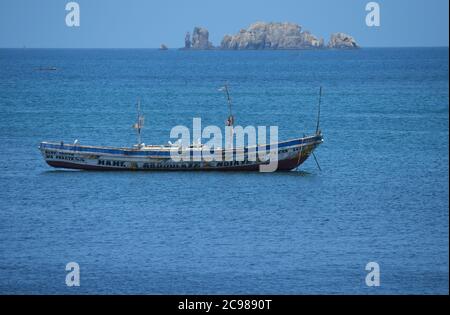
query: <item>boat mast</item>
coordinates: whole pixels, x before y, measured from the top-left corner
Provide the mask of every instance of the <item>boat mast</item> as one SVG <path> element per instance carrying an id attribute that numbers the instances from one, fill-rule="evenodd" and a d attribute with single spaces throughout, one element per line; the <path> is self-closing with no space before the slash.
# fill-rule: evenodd
<path id="1" fill-rule="evenodd" d="M 229 116 L 226 122 L 226 125 L 229 126 L 233 127 L 234 125 L 234 117 L 232 114 L 232 101 L 229 92 L 227 83 L 226 82 L 223 88 L 221 89 L 225 91 L 225 92 L 227 99 L 228 106 L 229 110 Z"/>
<path id="2" fill-rule="evenodd" d="M 227 125 L 225 126 L 231 127 L 230 130 L 230 137 L 231 143 L 229 143 L 231 146 L 232 148 L 233 144 L 233 137 L 234 129 L 233 131 L 234 123 L 234 117 L 232 113 L 232 101 L 229 93 L 227 81 L 223 87 L 219 89 L 221 91 L 225 91 L 225 94 L 227 98 L 227 100 L 229 111 L 229 115 L 225 123 Z M 227 142 L 226 144 L 225 143 L 226 147 L 228 146 Z"/>
<path id="3" fill-rule="evenodd" d="M 318 107 L 317 126 L 316 124 L 316 134 L 319 134 L 320 130 L 319 131 L 320 119 L 320 114 L 321 104 L 322 90 L 322 86 L 320 86 L 319 94 Z"/>
<path id="4" fill-rule="evenodd" d="M 133 128 L 137 130 L 137 138 L 138 142 L 137 144 L 138 148 L 140 148 L 142 144 L 141 137 L 141 129 L 143 128 L 144 122 L 144 117 L 141 113 L 140 104 L 140 99 L 138 98 L 136 106 L 137 112 L 137 121 L 133 126 Z"/>

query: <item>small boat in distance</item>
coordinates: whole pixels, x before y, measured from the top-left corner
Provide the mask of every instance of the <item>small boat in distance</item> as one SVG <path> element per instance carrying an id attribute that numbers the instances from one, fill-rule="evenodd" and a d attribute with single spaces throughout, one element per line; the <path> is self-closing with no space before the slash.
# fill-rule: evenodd
<path id="1" fill-rule="evenodd" d="M 144 122 L 144 118 L 140 110 L 140 101 L 137 105 L 137 121 L 133 126 L 137 132 L 138 143 L 132 147 L 115 147 L 80 145 L 77 140 L 72 144 L 67 144 L 63 142 L 41 142 L 39 148 L 47 164 L 53 167 L 58 168 L 89 170 L 143 170 L 147 171 L 154 170 L 199 170 L 206 171 L 210 170 L 221 171 L 258 171 L 262 165 L 269 165 L 271 159 L 261 159 L 258 153 L 270 151 L 274 144 L 263 144 L 233 148 L 215 148 L 214 155 L 224 157 L 231 155 L 231 159 L 224 159 L 212 160 L 203 158 L 202 153 L 205 149 L 201 143 L 183 147 L 177 144 L 159 145 L 144 145 L 141 140 L 141 132 Z M 278 171 L 288 171 L 298 168 L 312 154 L 320 170 L 318 162 L 313 152 L 323 141 L 323 137 L 319 127 L 321 92 L 320 88 L 318 117 L 316 130 L 314 134 L 276 143 L 276 159 Z M 229 115 L 225 125 L 234 127 L 234 117 L 231 111 L 231 100 L 227 85 L 221 90 L 225 91 L 229 107 Z M 200 156 L 199 160 L 194 159 L 184 160 L 173 159 L 173 152 L 184 153 L 189 157 Z M 251 156 L 259 156 L 254 159 L 248 158 Z"/>
<path id="2" fill-rule="evenodd" d="M 46 67 L 41 67 L 43 66 L 36 68 L 36 71 L 56 71 L 57 69 L 57 68 L 52 66 Z"/>

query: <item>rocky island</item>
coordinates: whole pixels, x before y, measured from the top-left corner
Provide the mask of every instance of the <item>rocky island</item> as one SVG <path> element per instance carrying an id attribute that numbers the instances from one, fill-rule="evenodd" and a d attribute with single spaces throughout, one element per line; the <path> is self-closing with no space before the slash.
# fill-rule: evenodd
<path id="1" fill-rule="evenodd" d="M 292 23 L 271 23 L 257 22 L 244 29 L 240 30 L 240 32 L 234 35 L 225 35 L 220 46 L 221 49 L 298 49 L 319 48 L 323 48 L 324 44 L 323 39 L 319 39 L 307 31 L 303 31 L 300 25 Z"/>
<path id="2" fill-rule="evenodd" d="M 269 23 L 263 22 L 257 22 L 252 24 L 246 29 L 239 30 L 239 33 L 232 35 L 225 35 L 222 40 L 219 47 L 214 47 L 209 40 L 209 34 L 208 30 L 202 27 L 195 27 L 191 38 L 189 31 L 186 35 L 184 49 L 205 50 L 211 49 L 232 50 L 238 50 L 291 49 L 356 49 L 360 47 L 352 36 L 342 33 L 338 33 L 332 34 L 329 42 L 326 46 L 323 38 L 318 38 L 310 32 L 302 29 L 300 25 L 293 23 L 283 23 L 273 22 Z"/>

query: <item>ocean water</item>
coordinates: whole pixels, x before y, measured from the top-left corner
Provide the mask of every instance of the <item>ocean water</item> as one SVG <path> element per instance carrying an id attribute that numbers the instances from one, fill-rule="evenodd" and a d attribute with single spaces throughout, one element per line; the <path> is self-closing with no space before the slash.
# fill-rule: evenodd
<path id="1" fill-rule="evenodd" d="M 386 294 L 428 293 L 449 294 L 449 73 L 448 48 L 380 49 L 349 51 L 207 51 L 11 49 L 0 50 L 0 282 L 0 294 L 69 294 L 88 293 L 189 294 L 245 293 L 254 294 Z M 167 143 L 171 127 L 178 125 L 192 126 L 192 117 L 202 117 L 202 123 L 223 126 L 227 111 L 224 95 L 216 90 L 227 80 L 230 86 L 237 123 L 243 125 L 278 125 L 280 140 L 314 132 L 315 127 L 318 87 L 323 86 L 321 126 L 325 142 L 315 151 L 323 171 L 318 170 L 313 160 L 306 161 L 298 171 L 271 173 L 94 172 L 55 170 L 46 165 L 37 149 L 40 141 L 50 140 L 71 142 L 77 138 L 82 144 L 130 146 L 136 142 L 132 124 L 136 119 L 135 102 L 139 96 L 146 116 L 145 143 Z M 380 265 L 380 287 L 366 287 L 366 263 L 374 261 Z M 67 287 L 65 265 L 73 261 L 80 265 L 80 287 Z M 36 69 L 54 66 L 57 71 L 40 71 Z"/>

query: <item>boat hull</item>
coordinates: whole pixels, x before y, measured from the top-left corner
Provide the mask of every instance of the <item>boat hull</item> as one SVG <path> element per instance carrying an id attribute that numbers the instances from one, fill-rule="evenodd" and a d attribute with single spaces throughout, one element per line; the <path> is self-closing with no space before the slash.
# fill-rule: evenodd
<path id="1" fill-rule="evenodd" d="M 172 159 L 171 154 L 172 147 L 157 146 L 146 149 L 118 148 L 107 147 L 85 146 L 70 144 L 41 142 L 40 150 L 47 164 L 56 168 L 84 170 L 115 171 L 123 170 L 128 171 L 132 170 L 141 171 L 259 171 L 262 165 L 268 164 L 270 160 L 251 159 L 249 153 L 252 152 L 252 148 L 247 148 L 234 150 L 230 159 L 208 161 L 200 156 L 196 159 L 183 160 L 179 161 Z M 310 137 L 300 138 L 278 143 L 278 156 L 272 161 L 277 163 L 276 171 L 288 171 L 296 168 L 308 158 L 316 147 L 322 143 L 323 139 L 321 135 L 315 135 Z M 257 153 L 264 148 L 269 151 L 269 146 L 264 145 L 253 148 Z M 198 149 L 192 148 L 188 156 L 192 157 Z M 226 150 L 222 154 L 225 158 Z"/>

